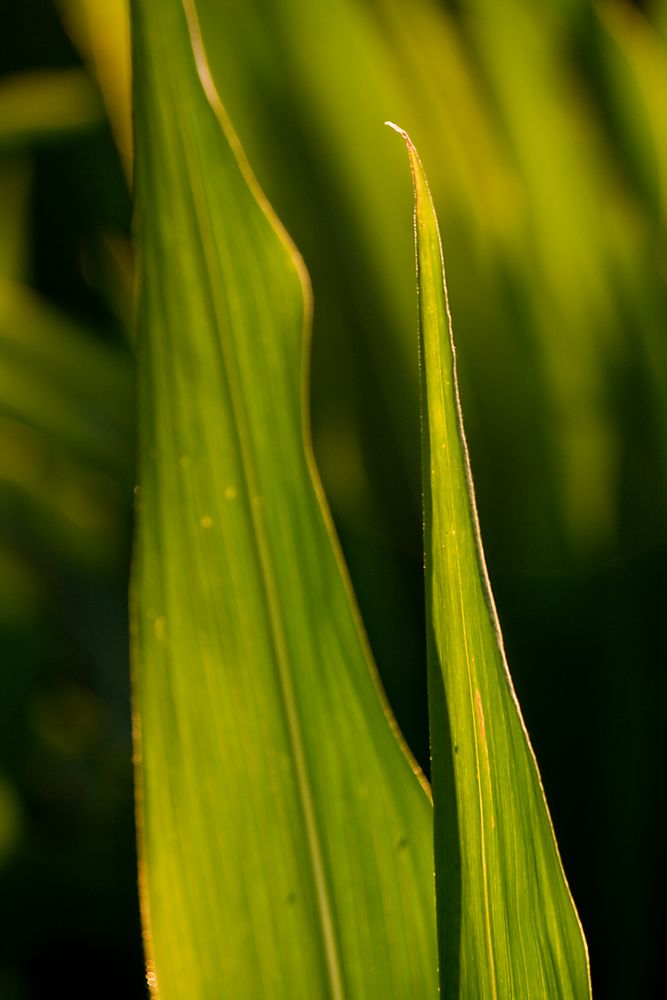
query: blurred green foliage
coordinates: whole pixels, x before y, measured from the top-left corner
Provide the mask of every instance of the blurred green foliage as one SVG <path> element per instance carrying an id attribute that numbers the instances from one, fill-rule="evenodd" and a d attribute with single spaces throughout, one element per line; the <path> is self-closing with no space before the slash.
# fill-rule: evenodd
<path id="1" fill-rule="evenodd" d="M 656 872 L 661 858 L 657 819 L 663 806 L 659 713 L 665 694 L 660 614 L 664 589 L 667 446 L 667 3 L 457 0 L 198 0 L 199 13 L 216 80 L 259 180 L 307 260 L 315 292 L 312 391 L 315 447 L 370 637 L 399 720 L 421 761 L 427 763 L 419 486 L 415 287 L 410 234 L 411 194 L 402 152 L 381 124 L 389 117 L 407 127 L 423 154 L 442 222 L 466 423 L 486 551 L 515 681 L 542 772 L 564 861 L 589 941 L 594 988 L 603 997 L 651 996 L 660 984 Z M 126 603 L 133 477 L 129 116 L 125 9 L 119 0 L 24 0 L 3 5 L 0 20 L 0 868 L 1 915 L 0 996 L 144 996 L 132 826 Z"/>

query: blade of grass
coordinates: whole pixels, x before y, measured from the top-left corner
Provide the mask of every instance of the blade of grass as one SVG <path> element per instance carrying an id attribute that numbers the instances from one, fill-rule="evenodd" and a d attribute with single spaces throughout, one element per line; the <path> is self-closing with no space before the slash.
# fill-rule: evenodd
<path id="1" fill-rule="evenodd" d="M 169 997 L 428 997 L 436 994 L 430 803 L 385 713 L 316 479 L 305 429 L 305 338 L 310 320 L 308 286 L 302 263 L 254 181 L 213 87 L 191 3 L 134 0 L 133 15 L 136 140 L 136 221 L 139 255 L 140 495 L 135 573 L 135 689 L 142 896 L 151 985 Z"/>
<path id="2" fill-rule="evenodd" d="M 439 231 L 428 184 L 414 145 L 404 131 L 393 125 L 407 145 L 415 192 L 415 234 L 418 271 L 423 425 L 422 444 L 430 714 L 435 821 L 436 882 L 442 994 L 446 997 L 504 998 L 517 997 L 582 998 L 590 995 L 587 953 L 580 923 L 565 879 L 537 767 L 506 664 L 500 631 L 483 557 L 458 394 L 451 325 Z"/>

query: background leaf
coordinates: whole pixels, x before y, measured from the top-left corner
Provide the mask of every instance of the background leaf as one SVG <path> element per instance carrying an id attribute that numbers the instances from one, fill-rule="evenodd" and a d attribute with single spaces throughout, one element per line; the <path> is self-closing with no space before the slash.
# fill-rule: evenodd
<path id="1" fill-rule="evenodd" d="M 429 671 L 429 701 L 435 818 L 435 849 L 442 995 L 446 997 L 516 997 L 582 998 L 590 994 L 587 953 L 581 928 L 564 876 L 536 765 L 508 671 L 481 546 L 459 398 L 441 244 L 434 206 L 418 154 L 406 133 L 392 125 L 406 140 L 414 184 L 422 371 L 424 532 Z"/>
<path id="2" fill-rule="evenodd" d="M 88 75 L 81 68 L 55 72 L 36 72 L 13 75 L 0 80 L 0 149 L 10 149 L 30 142 L 45 141 L 52 137 L 89 128 L 100 123 L 102 115 L 99 97 Z"/>
<path id="3" fill-rule="evenodd" d="M 210 82 L 199 35 L 177 0 L 159 5 L 139 0 L 134 5 L 137 225 L 140 278 L 140 492 L 135 590 L 137 716 L 141 757 L 142 878 L 151 980 L 164 998 L 216 996 L 229 989 L 241 997 L 427 997 L 436 993 L 430 804 L 383 710 L 360 628 L 336 553 L 304 436 L 304 335 L 309 321 L 304 268 L 250 176 Z"/>

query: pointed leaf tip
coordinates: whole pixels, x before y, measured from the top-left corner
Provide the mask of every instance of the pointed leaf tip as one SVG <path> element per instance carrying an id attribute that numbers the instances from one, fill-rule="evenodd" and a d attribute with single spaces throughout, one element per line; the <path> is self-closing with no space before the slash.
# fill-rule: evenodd
<path id="1" fill-rule="evenodd" d="M 419 155 L 405 131 L 388 122 L 406 140 L 415 191 L 415 226 L 420 324 L 424 530 L 429 702 L 435 830 L 436 889 L 442 997 L 473 996 L 491 1000 L 512 996 L 581 1000 L 591 995 L 585 940 L 563 871 L 537 767 L 509 675 L 482 550 L 458 392 L 454 348 L 438 222 Z"/>

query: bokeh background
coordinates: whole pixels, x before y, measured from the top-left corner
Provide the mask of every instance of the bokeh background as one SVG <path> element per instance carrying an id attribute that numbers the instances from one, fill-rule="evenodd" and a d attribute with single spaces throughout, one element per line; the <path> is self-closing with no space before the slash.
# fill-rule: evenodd
<path id="1" fill-rule="evenodd" d="M 667 1 L 537 0 L 198 0 L 199 14 L 218 87 L 261 183 L 306 258 L 315 292 L 311 407 L 317 456 L 367 627 L 390 699 L 416 755 L 428 767 L 420 534 L 416 314 L 409 169 L 400 141 L 381 124 L 389 117 L 410 131 L 422 154 L 440 212 L 457 342 L 463 404 L 486 552 L 513 675 L 541 768 L 566 868 L 587 934 L 597 997 L 657 997 L 664 988 L 661 873 L 664 766 L 667 412 Z M 131 143 L 127 9 L 124 0 L 1 0 L 0 22 L 0 997 L 145 997 L 135 880 L 126 595 L 131 550 L 134 447 L 132 332 Z"/>

